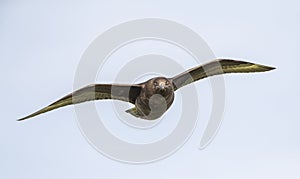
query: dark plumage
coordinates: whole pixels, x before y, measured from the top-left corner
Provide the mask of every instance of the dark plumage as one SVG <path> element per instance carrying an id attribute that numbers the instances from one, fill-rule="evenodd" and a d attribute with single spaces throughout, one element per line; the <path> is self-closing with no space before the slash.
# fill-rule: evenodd
<path id="1" fill-rule="evenodd" d="M 177 89 L 196 81 L 211 76 L 228 73 L 238 73 L 261 72 L 272 70 L 275 68 L 243 61 L 230 60 L 226 59 L 220 59 L 208 63 L 204 65 L 195 67 L 172 78 L 160 77 L 153 78 L 143 83 L 133 85 L 111 84 L 93 84 L 80 89 L 66 96 L 44 108 L 19 120 L 19 121 L 24 120 L 49 111 L 65 106 L 94 100 L 99 100 L 108 99 L 119 100 L 132 103 L 136 106 L 125 111 L 136 117 L 149 120 L 153 120 L 158 118 L 164 114 L 172 104 L 174 99 L 174 93 Z"/>

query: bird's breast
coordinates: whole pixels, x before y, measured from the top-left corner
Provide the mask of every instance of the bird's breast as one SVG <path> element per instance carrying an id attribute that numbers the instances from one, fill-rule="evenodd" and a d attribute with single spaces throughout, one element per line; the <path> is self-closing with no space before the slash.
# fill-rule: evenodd
<path id="1" fill-rule="evenodd" d="M 137 99 L 135 104 L 139 113 L 143 114 L 143 116 L 142 118 L 150 120 L 156 119 L 160 117 L 166 112 L 173 102 L 174 98 L 174 93 L 170 93 L 170 94 L 166 96 L 162 96 L 161 94 L 144 95 L 140 95 Z"/>

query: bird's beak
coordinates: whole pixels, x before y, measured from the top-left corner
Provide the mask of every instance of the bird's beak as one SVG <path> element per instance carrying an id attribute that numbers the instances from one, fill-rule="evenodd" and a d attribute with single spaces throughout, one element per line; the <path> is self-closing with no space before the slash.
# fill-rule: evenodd
<path id="1" fill-rule="evenodd" d="M 159 87 L 162 91 L 163 90 L 165 89 L 165 83 L 161 82 L 160 84 L 159 82 Z"/>

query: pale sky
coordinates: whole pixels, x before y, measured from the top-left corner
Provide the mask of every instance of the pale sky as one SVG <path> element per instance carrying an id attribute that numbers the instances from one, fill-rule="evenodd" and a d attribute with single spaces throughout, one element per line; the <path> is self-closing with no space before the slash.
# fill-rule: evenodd
<path id="1" fill-rule="evenodd" d="M 300 85 L 298 76 L 300 28 L 298 21 L 300 17 L 299 5 L 298 1 L 240 1 L 236 0 L 222 1 L 200 1 L 178 2 L 169 0 L 159 2 L 147 1 L 73 2 L 63 3 L 59 1 L 5 1 L 0 2 L 0 77 L 2 84 L 1 88 L 0 163 L 0 178 L 10 179 L 61 178 L 98 178 L 102 177 L 117 178 L 172 178 L 247 179 L 262 179 L 299 178 L 300 154 L 300 138 L 298 106 Z M 99 34 L 114 26 L 127 21 L 151 17 L 168 19 L 182 24 L 194 30 L 205 40 L 217 57 L 231 57 L 277 67 L 275 71 L 269 73 L 245 75 L 233 75 L 225 76 L 226 94 L 226 107 L 222 125 L 217 135 L 211 144 L 203 150 L 197 149 L 209 114 L 211 102 L 211 90 L 208 80 L 196 83 L 200 108 L 199 123 L 188 142 L 175 154 L 163 160 L 145 165 L 134 165 L 117 162 L 102 155 L 88 143 L 78 127 L 73 107 L 68 107 L 44 114 L 24 122 L 16 122 L 17 119 L 47 105 L 72 91 L 77 66 L 84 51 Z M 163 53 L 162 48 L 168 49 L 164 53 L 172 54 L 186 69 L 197 65 L 174 48 L 154 42 L 147 42 L 134 45 L 123 49 L 112 56 L 109 65 L 117 64 L 124 57 L 129 58 L 133 49 L 140 48 L 139 56 L 151 48 Z M 131 140 L 138 140 L 142 142 L 143 138 L 131 139 L 132 134 L 123 127 L 117 135 L 123 135 Z M 109 110 L 112 106 L 110 102 L 97 102 L 97 107 Z M 154 134 L 149 133 L 148 138 L 152 140 L 168 132 L 158 131 Z M 109 76 L 98 78 L 97 82 L 111 82 Z M 108 124 L 112 131 L 119 131 L 113 123 Z M 172 129 L 176 121 L 169 120 Z"/>

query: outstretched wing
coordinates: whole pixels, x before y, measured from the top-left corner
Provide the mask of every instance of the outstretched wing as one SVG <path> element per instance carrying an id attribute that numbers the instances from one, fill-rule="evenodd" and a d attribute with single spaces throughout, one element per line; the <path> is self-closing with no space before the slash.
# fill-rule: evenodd
<path id="1" fill-rule="evenodd" d="M 73 104 L 81 103 L 83 102 L 95 100 L 112 99 L 119 100 L 132 103 L 134 104 L 137 97 L 140 93 L 141 89 L 141 85 L 124 85 L 112 84 L 114 85 L 108 84 L 96 84 L 94 85 L 90 85 L 82 88 L 64 97 L 44 108 L 36 112 L 18 120 L 19 121 L 27 119 L 46 112 L 62 107 Z"/>
<path id="2" fill-rule="evenodd" d="M 243 61 L 239 61 L 227 59 L 220 59 L 213 61 L 201 66 L 195 67 L 172 78 L 175 88 L 175 90 L 179 89 L 179 88 L 196 81 L 207 77 L 226 73 L 243 73 L 258 72 L 262 72 L 271 70 L 275 69 L 274 67 L 270 67 Z"/>

